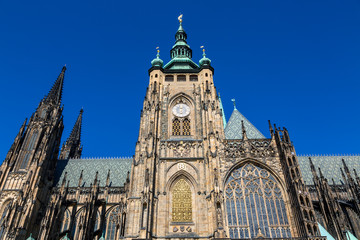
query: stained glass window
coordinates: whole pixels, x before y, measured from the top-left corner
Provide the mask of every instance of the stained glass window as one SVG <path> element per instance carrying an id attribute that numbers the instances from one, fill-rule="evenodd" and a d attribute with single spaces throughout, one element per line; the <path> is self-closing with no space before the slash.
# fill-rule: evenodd
<path id="1" fill-rule="evenodd" d="M 24 156 L 21 164 L 20 169 L 26 169 L 27 166 L 31 155 L 32 154 L 32 150 L 34 149 L 36 141 L 38 136 L 38 132 L 36 130 L 31 136 L 30 141 L 29 141 L 26 143 L 27 145 L 25 149 L 24 150 L 23 156 Z"/>
<path id="2" fill-rule="evenodd" d="M 230 238 L 255 238 L 261 236 L 271 238 L 291 237 L 290 228 L 286 211 L 284 199 L 279 184 L 271 174 L 267 170 L 254 165 L 250 163 L 234 169 L 226 183 L 225 190 L 225 195 L 227 219 L 229 230 Z"/>
<path id="3" fill-rule="evenodd" d="M 172 221 L 175 222 L 192 222 L 192 194 L 191 189 L 189 185 L 184 179 L 179 179 L 174 186 L 172 192 Z"/>
<path id="4" fill-rule="evenodd" d="M 72 233 L 73 239 L 78 239 L 80 236 L 81 229 L 83 222 L 83 217 L 84 219 L 83 215 L 84 211 L 82 210 L 80 210 L 76 215 L 74 224 L 72 228 Z"/>
<path id="5" fill-rule="evenodd" d="M 97 231 L 99 229 L 100 225 L 100 215 L 99 211 L 97 211 L 95 224 L 94 225 L 94 231 Z"/>
<path id="6" fill-rule="evenodd" d="M 68 230 L 70 221 L 70 211 L 67 209 L 64 213 L 63 221 L 62 223 L 61 232 L 63 232 L 67 230 Z"/>
<path id="7" fill-rule="evenodd" d="M 116 239 L 118 227 L 119 225 L 119 220 L 121 216 L 120 208 L 121 207 L 117 206 L 112 211 L 107 214 L 106 225 L 106 230 L 105 239 L 108 240 L 112 240 Z"/>

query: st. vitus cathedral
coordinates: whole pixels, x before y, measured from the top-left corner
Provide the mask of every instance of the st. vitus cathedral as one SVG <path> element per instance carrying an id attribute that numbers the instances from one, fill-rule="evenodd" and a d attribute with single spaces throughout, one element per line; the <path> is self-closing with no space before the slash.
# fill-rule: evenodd
<path id="1" fill-rule="evenodd" d="M 225 117 L 222 104 L 214 83 L 214 70 L 204 51 L 203 56 L 198 65 L 192 59 L 192 51 L 187 43 L 187 37 L 180 18 L 180 25 L 175 36 L 175 44 L 170 52 L 171 59 L 165 66 L 158 53 L 149 70 L 149 83 L 141 112 L 140 128 L 133 158 L 82 158 L 81 132 L 82 110 L 68 139 L 61 145 L 63 122 L 61 100 L 66 67 L 61 72 L 47 96 L 41 100 L 36 110 L 29 120 L 25 120 L 0 168 L 0 239 L 72 240 L 127 239 L 250 239 L 258 238 L 273 239 L 356 239 L 360 237 L 360 179 L 355 171 L 360 168 L 360 156 L 298 156 L 287 129 L 269 124 L 269 139 L 256 129 L 235 107 L 228 123 Z"/>

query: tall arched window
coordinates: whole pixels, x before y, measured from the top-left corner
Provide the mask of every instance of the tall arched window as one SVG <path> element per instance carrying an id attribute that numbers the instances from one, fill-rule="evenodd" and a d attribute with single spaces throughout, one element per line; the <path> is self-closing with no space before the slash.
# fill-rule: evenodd
<path id="1" fill-rule="evenodd" d="M 105 238 L 106 240 L 110 240 L 117 239 L 117 234 L 120 222 L 119 224 L 119 222 L 121 215 L 120 208 L 121 207 L 117 206 L 107 214 L 106 221 L 106 231 Z"/>
<path id="2" fill-rule="evenodd" d="M 177 118 L 176 117 L 173 121 L 172 130 L 172 134 L 175 135 L 181 135 L 181 133 L 180 120 Z"/>
<path id="3" fill-rule="evenodd" d="M 0 239 L 2 239 L 5 233 L 6 223 L 6 219 L 9 211 L 10 205 L 10 203 L 6 203 L 8 204 L 5 204 L 2 211 L 0 217 L 1 215 L 0 222 Z"/>
<path id="4" fill-rule="evenodd" d="M 188 136 L 190 135 L 190 120 L 186 118 L 183 120 L 183 135 Z"/>
<path id="5" fill-rule="evenodd" d="M 67 208 L 64 213 L 62 225 L 61 230 L 61 232 L 63 232 L 67 230 L 68 230 L 70 223 L 70 219 L 71 215 L 69 210 Z"/>
<path id="6" fill-rule="evenodd" d="M 79 238 L 81 235 L 81 230 L 83 225 L 84 219 L 83 212 L 85 211 L 81 210 L 76 214 L 75 219 L 75 221 L 72 228 L 72 234 L 73 238 L 71 239 L 79 239 Z"/>
<path id="7" fill-rule="evenodd" d="M 192 222 L 192 194 L 191 189 L 189 185 L 184 179 L 179 179 L 176 183 L 173 188 L 172 193 L 172 221 L 175 222 Z"/>
<path id="8" fill-rule="evenodd" d="M 97 231 L 100 227 L 100 215 L 99 211 L 97 211 L 96 218 L 94 226 L 94 231 Z"/>
<path id="9" fill-rule="evenodd" d="M 25 143 L 27 144 L 24 150 L 23 157 L 23 159 L 20 166 L 20 169 L 26 169 L 27 166 L 31 156 L 32 152 L 33 148 L 34 149 L 36 141 L 38 136 L 38 132 L 36 131 L 34 131 L 30 138 L 30 140 Z"/>
<path id="10" fill-rule="evenodd" d="M 226 182 L 225 189 L 225 195 L 227 216 L 230 238 L 254 238 L 260 236 L 264 236 L 268 238 L 274 238 L 291 237 L 290 228 L 287 215 L 283 196 L 279 184 L 271 174 L 267 170 L 249 163 L 234 170 Z"/>

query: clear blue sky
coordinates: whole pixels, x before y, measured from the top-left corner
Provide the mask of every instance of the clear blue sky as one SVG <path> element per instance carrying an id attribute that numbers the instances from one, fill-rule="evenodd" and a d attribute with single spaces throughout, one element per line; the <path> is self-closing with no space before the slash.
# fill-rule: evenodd
<path id="1" fill-rule="evenodd" d="M 82 140 L 84 147 L 83 155 L 87 157 L 132 156 L 138 135 L 140 111 L 148 82 L 148 70 L 158 45 L 161 50 L 161 57 L 165 62 L 169 61 L 169 52 L 174 42 L 174 35 L 178 27 L 177 15 L 184 13 L 183 25 L 188 35 L 188 42 L 193 50 L 194 61 L 198 62 L 201 56 L 200 46 L 204 45 L 215 70 L 215 84 L 221 93 L 227 118 L 229 118 L 233 109 L 231 99 L 236 97 L 237 107 L 264 135 L 269 136 L 267 120 L 288 128 L 298 154 L 320 154 L 359 153 L 360 119 L 359 105 L 360 101 L 360 1 L 307 0 L 260 1 L 256 0 L 216 1 L 164 1 L 65 1 L 20 1 L 0 0 L 0 105 L 1 109 L 0 128 L 0 162 L 4 159 L 24 119 L 31 116 L 41 99 L 49 90 L 64 64 L 68 66 L 63 93 L 65 131 L 62 140 L 68 137 L 80 109 L 84 107 L 84 115 Z"/>

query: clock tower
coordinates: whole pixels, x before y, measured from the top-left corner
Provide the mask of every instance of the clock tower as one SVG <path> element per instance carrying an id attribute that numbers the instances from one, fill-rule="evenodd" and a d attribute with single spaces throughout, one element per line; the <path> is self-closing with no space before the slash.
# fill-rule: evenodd
<path id="1" fill-rule="evenodd" d="M 225 237 L 223 215 L 224 210 L 218 182 L 219 176 L 219 158 L 220 140 L 225 138 L 224 131 L 221 105 L 214 84 L 213 78 L 214 70 L 203 49 L 203 57 L 197 65 L 192 59 L 192 51 L 187 42 L 187 35 L 182 26 L 181 16 L 179 27 L 175 35 L 175 44 L 170 52 L 171 61 L 164 65 L 158 53 L 149 70 L 149 84 L 143 105 L 139 134 L 131 176 L 128 207 L 128 211 L 133 213 L 127 224 L 127 236 L 143 238 L 192 238 Z"/>

